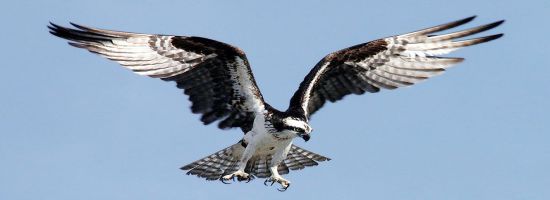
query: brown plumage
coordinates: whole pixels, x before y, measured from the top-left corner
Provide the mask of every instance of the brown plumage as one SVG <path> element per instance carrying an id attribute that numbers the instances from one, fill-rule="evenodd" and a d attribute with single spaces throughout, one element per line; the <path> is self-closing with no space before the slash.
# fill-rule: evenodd
<path id="1" fill-rule="evenodd" d="M 493 35 L 471 39 L 456 41 L 452 40 L 468 36 L 494 28 L 503 23 L 503 20 L 461 31 L 440 35 L 427 35 L 433 33 L 450 29 L 464 24 L 471 21 L 475 17 L 470 17 L 461 20 L 405 34 L 380 39 L 346 48 L 327 55 L 316 65 L 304 79 L 291 99 L 287 112 L 297 113 L 307 119 L 324 105 L 326 101 L 335 102 L 350 94 L 362 94 L 366 92 L 377 93 L 381 89 L 393 89 L 412 85 L 435 75 L 441 74 L 447 68 L 464 60 L 463 58 L 451 58 L 439 57 L 439 55 L 446 54 L 459 48 L 486 42 L 499 38 L 502 34 Z"/>

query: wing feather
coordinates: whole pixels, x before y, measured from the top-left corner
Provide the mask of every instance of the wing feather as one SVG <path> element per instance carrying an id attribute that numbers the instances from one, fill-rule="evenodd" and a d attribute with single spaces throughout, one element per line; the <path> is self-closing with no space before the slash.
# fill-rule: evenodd
<path id="1" fill-rule="evenodd" d="M 71 23 L 76 29 L 60 26 L 51 22 L 49 28 L 51 34 L 69 40 L 69 44 L 75 47 L 82 48 L 116 62 L 137 74 L 154 78 L 159 78 L 166 81 L 173 81 L 177 83 L 177 87 L 184 90 L 192 103 L 191 109 L 193 113 L 202 114 L 201 119 L 206 125 L 219 120 L 218 126 L 223 129 L 234 127 L 239 127 L 246 132 L 250 130 L 253 123 L 254 115 L 264 110 L 264 101 L 255 81 L 245 55 L 240 49 L 227 44 L 205 38 L 181 36 L 159 35 L 124 32 L 98 29 Z"/>
<path id="2" fill-rule="evenodd" d="M 413 85 L 430 77 L 441 74 L 448 68 L 455 64 L 462 62 L 464 58 L 442 57 L 438 56 L 446 54 L 461 48 L 486 42 L 500 38 L 504 34 L 498 34 L 463 40 L 454 40 L 492 29 L 502 24 L 504 20 L 460 31 L 439 35 L 427 35 L 450 29 L 467 23 L 473 20 L 475 16 L 467 18 L 405 34 L 384 38 L 361 44 L 337 51 L 326 56 L 316 65 L 304 79 L 290 101 L 290 105 L 287 111 L 300 115 L 307 119 L 324 105 L 327 100 L 334 102 L 349 94 L 362 94 L 366 91 L 373 93 L 378 92 L 380 88 L 393 89 Z M 289 168 L 294 167 L 289 164 Z"/>

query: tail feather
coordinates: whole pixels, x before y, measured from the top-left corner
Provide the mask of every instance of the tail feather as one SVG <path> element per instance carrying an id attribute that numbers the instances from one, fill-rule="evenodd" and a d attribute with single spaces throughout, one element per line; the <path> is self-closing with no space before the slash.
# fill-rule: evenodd
<path id="1" fill-rule="evenodd" d="M 327 161 L 331 160 L 330 159 L 330 158 L 322 156 L 299 147 L 293 144 L 284 162 L 289 169 L 294 170 L 299 170 L 305 168 L 305 167 L 314 166 L 318 165 L 318 162 Z"/>
<path id="2" fill-rule="evenodd" d="M 188 171 L 186 175 L 197 175 L 198 177 L 205 178 L 208 180 L 217 180 L 222 176 L 237 170 L 237 162 L 245 148 L 238 143 L 217 152 L 211 155 L 206 157 L 184 166 L 180 169 Z"/>
<path id="3" fill-rule="evenodd" d="M 218 180 L 223 176 L 234 172 L 238 170 L 238 162 L 245 148 L 239 143 L 237 143 L 206 157 L 184 166 L 180 169 L 187 171 L 187 175 L 193 175 L 210 180 Z M 298 170 L 306 167 L 318 165 L 318 162 L 327 161 L 331 159 L 301 148 L 295 145 L 292 145 L 287 157 L 278 167 L 279 174 L 287 174 L 292 170 Z M 254 177 L 263 178 L 271 176 L 269 169 L 270 164 L 271 166 L 272 155 L 262 155 L 260 156 L 253 156 L 247 164 L 245 171 Z"/>
<path id="4" fill-rule="evenodd" d="M 266 156 L 262 157 L 258 156 L 259 157 L 254 157 L 250 159 L 251 160 L 247 163 L 247 167 L 245 168 L 245 172 L 256 177 L 262 178 L 269 177 L 271 174 L 269 170 L 270 160 L 271 162 L 271 158 L 270 156 Z"/>
<path id="5" fill-rule="evenodd" d="M 300 170 L 304 168 L 306 167 L 300 162 L 299 163 L 299 158 L 294 156 L 298 156 L 295 154 L 293 154 L 289 153 L 284 161 L 287 165 L 289 169 L 294 170 Z"/>
<path id="6" fill-rule="evenodd" d="M 278 173 L 281 174 L 287 174 L 289 173 L 289 169 L 285 163 L 286 162 L 281 162 L 281 163 L 278 167 Z"/>

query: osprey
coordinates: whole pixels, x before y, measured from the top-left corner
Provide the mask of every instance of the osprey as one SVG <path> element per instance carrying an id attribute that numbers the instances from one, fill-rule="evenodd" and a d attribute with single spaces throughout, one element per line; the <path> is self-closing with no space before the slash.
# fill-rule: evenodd
<path id="1" fill-rule="evenodd" d="M 494 28 L 502 24 L 504 20 L 460 31 L 437 35 L 432 34 L 459 26 L 471 21 L 475 16 L 405 34 L 388 37 L 357 45 L 331 53 L 320 60 L 304 79 L 292 97 L 288 109 L 283 111 L 275 109 L 265 102 L 255 81 L 248 61 L 244 52 L 235 46 L 202 37 L 145 34 L 104 30 L 70 23 L 77 29 L 60 26 L 53 23 L 49 26 L 51 34 L 69 40 L 69 44 L 75 47 L 86 49 L 116 62 L 138 74 L 175 82 L 178 88 L 182 89 L 192 103 L 191 109 L 193 113 L 201 114 L 201 121 L 206 125 L 218 121 L 218 127 L 222 129 L 237 127 L 243 131 L 244 137 L 238 142 L 209 156 L 182 167 L 189 174 L 212 180 L 220 180 L 225 183 L 230 180 L 249 181 L 255 177 L 266 178 L 265 183 L 279 183 L 282 191 L 286 190 L 291 184 L 280 175 L 331 159 L 291 144 L 294 138 L 299 137 L 308 142 L 312 129 L 309 124 L 309 118 L 328 101 L 335 102 L 350 94 L 376 93 L 382 89 L 395 89 L 400 87 L 409 86 L 441 73 L 447 68 L 464 60 L 456 57 L 439 57 L 460 48 L 490 41 L 501 37 L 503 33 L 470 39 L 455 40 Z"/>

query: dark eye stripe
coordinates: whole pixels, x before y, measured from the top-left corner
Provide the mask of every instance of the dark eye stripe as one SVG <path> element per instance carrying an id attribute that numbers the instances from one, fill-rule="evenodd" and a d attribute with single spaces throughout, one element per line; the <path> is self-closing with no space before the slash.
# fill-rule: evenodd
<path id="1" fill-rule="evenodd" d="M 292 126 L 284 126 L 284 129 L 289 130 L 291 130 L 297 132 L 305 132 L 305 130 L 301 128 Z"/>

